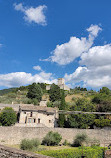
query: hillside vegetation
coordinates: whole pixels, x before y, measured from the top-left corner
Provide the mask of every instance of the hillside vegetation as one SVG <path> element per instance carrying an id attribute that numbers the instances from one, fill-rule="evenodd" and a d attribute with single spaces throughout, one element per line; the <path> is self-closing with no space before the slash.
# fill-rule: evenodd
<path id="1" fill-rule="evenodd" d="M 98 92 L 92 90 L 88 90 L 85 88 L 75 87 L 77 88 L 71 89 L 71 92 L 62 90 L 56 85 L 52 83 L 50 91 L 46 91 L 46 84 L 40 83 L 33 83 L 32 85 L 19 87 L 20 88 L 13 88 L 8 90 L 2 91 L 4 90 L 1 91 L 2 95 L 0 97 L 0 103 L 11 104 L 21 104 L 19 103 L 26 104 L 31 104 L 38 105 L 42 98 L 43 99 L 47 99 L 47 106 L 50 107 L 55 107 L 61 110 L 79 111 L 92 112 L 96 112 L 94 111 L 101 112 L 111 112 L 111 91 L 106 87 L 101 88 Z M 59 117 L 58 123 L 60 127 L 77 128 L 94 128 L 94 126 L 100 127 L 101 128 L 107 126 L 111 126 L 111 116 L 109 115 L 102 115 L 86 114 L 66 115 L 60 114 Z"/>

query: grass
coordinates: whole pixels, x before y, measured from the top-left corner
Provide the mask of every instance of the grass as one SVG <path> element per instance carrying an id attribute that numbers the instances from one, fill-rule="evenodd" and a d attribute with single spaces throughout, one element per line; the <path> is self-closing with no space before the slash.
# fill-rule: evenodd
<path id="1" fill-rule="evenodd" d="M 46 150 L 59 150 L 62 149 L 60 150 L 65 149 L 72 149 L 74 147 L 66 146 L 49 146 L 39 145 L 39 149 L 43 150 L 41 149 Z M 18 149 L 20 149 L 20 145 L 18 144 L 14 145 L 6 145 L 6 146 Z"/>

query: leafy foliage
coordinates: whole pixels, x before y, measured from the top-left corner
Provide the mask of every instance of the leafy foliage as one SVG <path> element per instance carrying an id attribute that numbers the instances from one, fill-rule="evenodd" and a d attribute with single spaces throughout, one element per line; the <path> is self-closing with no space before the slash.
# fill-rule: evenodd
<path id="1" fill-rule="evenodd" d="M 100 93 L 98 94 L 97 94 L 93 97 L 92 102 L 96 104 L 97 104 L 97 106 L 96 110 L 100 112 L 110 112 L 111 110 L 111 96 L 104 93 Z"/>
<path id="2" fill-rule="evenodd" d="M 58 86 L 54 84 L 52 84 L 50 89 L 49 92 L 50 101 L 54 102 L 55 101 L 60 100 L 61 96 L 60 94 L 60 90 L 59 86 Z"/>
<path id="3" fill-rule="evenodd" d="M 95 119 L 95 121 L 94 122 L 97 127 L 102 127 L 100 128 L 107 126 L 111 126 L 111 122 L 110 124 L 111 121 L 108 119 Z"/>
<path id="4" fill-rule="evenodd" d="M 65 98 L 64 91 L 62 91 L 61 98 L 61 103 L 59 109 L 61 110 L 65 110 L 66 108 Z M 58 120 L 59 127 L 64 127 L 65 125 L 65 115 L 64 114 L 60 114 L 59 117 L 59 122 Z"/>
<path id="5" fill-rule="evenodd" d="M 87 142 L 88 136 L 84 133 L 80 134 L 77 134 L 74 140 L 72 145 L 76 147 L 82 146 L 84 142 Z"/>
<path id="6" fill-rule="evenodd" d="M 41 154 L 57 158 L 81 158 L 82 156 L 82 155 L 86 157 L 87 158 L 103 158 L 104 156 L 104 148 L 100 147 L 90 148 L 92 147 L 87 147 L 82 149 L 80 148 L 69 149 L 57 150 L 51 150 L 38 152 Z"/>
<path id="7" fill-rule="evenodd" d="M 33 84 L 29 86 L 29 89 L 27 95 L 28 98 L 34 99 L 34 98 L 38 100 L 38 102 L 40 102 L 42 98 L 42 90 L 39 84 L 33 83 Z"/>
<path id="8" fill-rule="evenodd" d="M 102 87 L 102 89 L 100 89 L 100 93 L 105 93 L 103 94 L 109 95 L 110 94 L 110 90 L 106 87 Z"/>
<path id="9" fill-rule="evenodd" d="M 95 119 L 95 115 L 91 114 L 93 115 L 87 114 L 76 114 L 74 115 L 72 114 L 68 116 L 67 119 L 67 125 L 68 127 L 77 128 L 88 128 L 90 125 L 90 128 L 93 124 Z M 96 106 L 86 99 L 82 98 L 81 98 L 77 100 L 74 106 L 71 107 L 71 110 L 76 111 L 83 111 L 87 112 L 88 110 L 88 112 L 93 111 L 95 111 L 96 107 Z"/>
<path id="10" fill-rule="evenodd" d="M 17 121 L 17 116 L 14 110 L 10 107 L 5 107 L 7 108 L 4 108 L 0 114 L 0 121 L 3 127 L 4 126 L 10 126 L 16 123 Z"/>
<path id="11" fill-rule="evenodd" d="M 38 146 L 40 145 L 40 141 L 37 139 L 28 140 L 30 139 L 24 139 L 21 141 L 20 148 L 23 150 L 37 150 Z"/>
<path id="12" fill-rule="evenodd" d="M 91 114 L 93 115 L 87 114 L 77 114 L 73 115 L 69 115 L 67 119 L 67 126 L 73 128 L 78 128 L 85 129 L 92 126 L 94 124 L 95 116 L 96 115 Z"/>
<path id="13" fill-rule="evenodd" d="M 0 96 L 1 96 L 10 92 L 12 92 L 16 90 L 16 88 L 8 88 L 10 89 L 6 89 L 0 90 Z"/>
<path id="14" fill-rule="evenodd" d="M 62 137 L 58 132 L 54 132 L 50 131 L 43 139 L 42 143 L 43 145 L 52 146 L 58 145 L 62 139 Z"/>

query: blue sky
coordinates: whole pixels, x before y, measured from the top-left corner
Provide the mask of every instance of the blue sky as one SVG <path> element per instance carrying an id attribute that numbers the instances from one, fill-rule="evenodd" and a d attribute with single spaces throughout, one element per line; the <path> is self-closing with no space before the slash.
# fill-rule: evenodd
<path id="1" fill-rule="evenodd" d="M 107 2 L 104 0 L 95 0 L 91 1 L 87 0 L 20 0 L 0 0 L 0 89 L 25 85 L 35 82 L 57 83 L 57 78 L 64 77 L 68 86 L 74 87 L 79 85 L 85 87 L 94 89 L 98 89 L 103 86 L 111 87 L 111 36 L 110 38 L 111 30 L 111 1 L 107 0 Z"/>

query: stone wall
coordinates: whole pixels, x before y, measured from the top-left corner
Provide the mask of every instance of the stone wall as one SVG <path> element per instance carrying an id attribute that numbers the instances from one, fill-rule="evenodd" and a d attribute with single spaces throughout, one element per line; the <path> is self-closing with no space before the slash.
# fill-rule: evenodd
<path id="1" fill-rule="evenodd" d="M 20 150 L 13 148 L 8 147 L 0 145 L 0 158 L 19 158 L 17 157 L 22 158 L 50 158 L 50 157 L 37 154 L 32 153 L 27 151 Z"/>
<path id="2" fill-rule="evenodd" d="M 25 139 L 39 138 L 41 141 L 45 135 L 50 131 L 59 132 L 62 136 L 62 141 L 66 140 L 64 139 L 68 140 L 70 142 L 72 142 L 74 137 L 79 133 L 85 133 L 91 138 L 95 138 L 100 141 L 101 146 L 104 146 L 104 142 L 107 147 L 111 142 L 111 129 L 79 129 L 61 128 L 56 128 L 38 127 L 17 127 L 14 126 L 10 127 L 0 127 L 0 144 L 18 144 L 20 143 L 22 139 L 27 138 Z"/>

